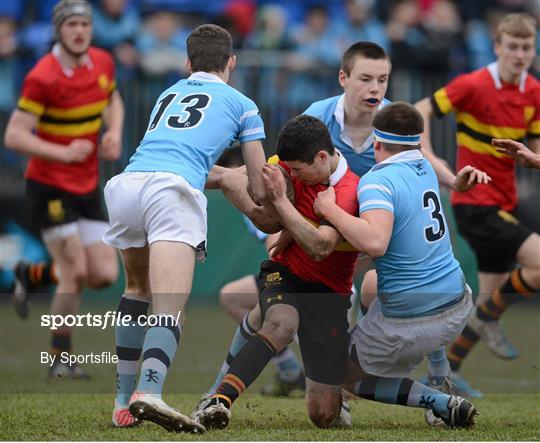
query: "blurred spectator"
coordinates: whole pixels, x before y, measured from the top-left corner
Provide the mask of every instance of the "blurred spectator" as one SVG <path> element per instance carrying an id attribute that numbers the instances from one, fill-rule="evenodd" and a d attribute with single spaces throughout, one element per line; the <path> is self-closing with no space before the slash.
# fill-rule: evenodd
<path id="1" fill-rule="evenodd" d="M 391 42 L 391 58 L 394 69 L 428 70 L 442 72 L 449 70 L 462 71 L 466 68 L 465 63 L 462 57 L 463 49 L 461 38 L 462 23 L 455 4 L 449 0 L 435 0 L 427 11 L 423 23 L 421 19 L 419 4 L 416 0 L 395 0 L 390 9 L 390 16 L 386 29 Z"/>
<path id="2" fill-rule="evenodd" d="M 14 17 L 0 16 L 0 134 L 2 134 L 0 141 L 0 145 L 3 149 L 5 129 L 10 115 L 16 105 L 18 97 L 19 86 L 18 82 L 21 75 L 19 71 L 18 48 L 18 43 L 16 35 L 16 22 Z M 2 149 L 1 151 L 2 162 L 12 165 L 19 163 L 16 155 L 13 151 Z"/>
<path id="3" fill-rule="evenodd" d="M 227 2 L 223 1 L 178 0 L 136 0 L 140 3 L 141 11 L 144 13 L 151 13 L 161 11 L 167 11 L 176 13 L 200 15 L 200 18 L 214 16 L 222 13 Z"/>
<path id="4" fill-rule="evenodd" d="M 336 23 L 338 27 L 337 32 L 339 36 L 340 53 L 342 53 L 354 43 L 358 41 L 370 41 L 376 43 L 382 47 L 387 51 L 389 50 L 389 43 L 383 23 L 376 18 L 372 13 L 374 2 L 373 0 L 345 0 L 345 9 L 346 15 L 343 22 Z"/>
<path id="5" fill-rule="evenodd" d="M 334 66 L 339 65 L 341 55 L 336 32 L 336 27 L 331 25 L 329 13 L 324 6 L 317 5 L 309 9 L 306 15 L 304 23 L 296 28 L 293 32 L 292 37 L 298 56 L 295 60 L 294 69 L 300 70 L 304 67 L 312 67 L 314 63 L 322 63 L 329 66 Z"/>
<path id="6" fill-rule="evenodd" d="M 432 69 L 441 71 L 450 70 L 450 77 L 467 70 L 467 64 L 464 43 L 462 35 L 463 29 L 463 25 L 456 5 L 453 0 L 434 0 L 427 12 L 421 26 L 425 34 L 427 54 L 434 57 Z"/>
<path id="7" fill-rule="evenodd" d="M 118 77 L 122 78 L 125 71 L 129 72 L 135 68 L 138 60 L 137 52 L 134 46 L 134 42 L 139 30 L 140 24 L 139 10 L 126 0 L 101 0 L 98 5 L 94 8 L 93 21 L 93 43 L 97 46 L 112 52 L 119 63 L 119 67 Z"/>
<path id="8" fill-rule="evenodd" d="M 280 5 L 267 5 L 259 9 L 257 13 L 255 29 L 250 33 L 246 39 L 245 47 L 250 49 L 279 50 L 288 50 L 292 48 L 292 42 L 287 30 L 287 19 L 285 10 Z"/>
<path id="9" fill-rule="evenodd" d="M 244 38 L 237 22 L 234 17 L 227 12 L 215 16 L 210 22 L 211 23 L 222 27 L 227 30 L 230 34 L 232 38 L 233 42 L 233 49 L 236 50 L 243 48 Z"/>
<path id="10" fill-rule="evenodd" d="M 294 46 L 293 53 L 286 64 L 293 72 L 289 86 L 288 97 L 293 108 L 303 108 L 314 101 L 329 95 L 330 84 L 335 86 L 337 81 L 329 76 L 329 72 L 339 66 L 341 55 L 336 27 L 331 25 L 329 13 L 324 6 L 315 5 L 308 10 L 304 23 L 293 30 L 292 39 Z"/>
<path id="11" fill-rule="evenodd" d="M 186 49 L 186 39 L 190 31 L 183 28 L 178 15 L 174 13 L 165 11 L 158 12 L 152 14 L 145 20 L 143 29 L 136 41 L 136 46 L 140 54 L 140 65 L 145 73 L 154 76 L 161 76 L 172 73 L 185 73 L 185 66 L 184 61 L 187 54 Z"/>
<path id="12" fill-rule="evenodd" d="M 5 0 L 0 2 L 0 17 L 10 18 L 16 22 L 21 21 L 23 17 L 24 12 L 24 2 L 20 0 Z"/>
<path id="13" fill-rule="evenodd" d="M 18 42 L 16 36 L 16 23 L 13 17 L 0 16 L 0 109 L 2 124 L 2 134 L 4 134 L 5 124 L 10 113 L 15 107 L 18 95 L 17 75 L 18 77 L 17 66 L 18 66 L 17 59 Z"/>
<path id="14" fill-rule="evenodd" d="M 488 9 L 485 14 L 485 20 L 471 20 L 466 24 L 465 35 L 465 41 L 468 59 L 469 70 L 475 70 L 481 68 L 496 60 L 493 48 L 493 43 L 495 36 L 496 25 L 505 14 L 501 9 Z"/>
<path id="15" fill-rule="evenodd" d="M 253 30 L 255 23 L 256 6 L 254 0 L 230 0 L 225 8 L 224 13 L 231 17 L 242 41 L 244 41 L 248 34 Z"/>

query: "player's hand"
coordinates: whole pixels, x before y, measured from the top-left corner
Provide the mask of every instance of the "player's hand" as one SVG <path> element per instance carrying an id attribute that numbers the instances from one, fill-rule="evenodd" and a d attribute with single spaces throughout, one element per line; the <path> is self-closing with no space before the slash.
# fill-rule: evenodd
<path id="1" fill-rule="evenodd" d="M 269 247 L 268 252 L 271 259 L 283 252 L 286 248 L 292 241 L 292 237 L 289 232 L 285 228 L 280 232 L 279 236 L 273 244 Z"/>
<path id="2" fill-rule="evenodd" d="M 538 159 L 539 156 L 534 153 L 530 150 L 523 144 L 519 142 L 509 139 L 492 139 L 492 144 L 497 147 L 497 151 L 510 156 L 517 160 L 516 161 L 523 166 L 532 168 L 533 167 L 537 167 Z"/>
<path id="3" fill-rule="evenodd" d="M 90 154 L 94 151 L 95 145 L 91 141 L 84 139 L 75 139 L 70 143 L 64 151 L 62 161 L 67 164 L 76 163 L 82 162 L 86 160 Z"/>
<path id="4" fill-rule="evenodd" d="M 286 185 L 285 180 L 281 171 L 277 166 L 270 164 L 265 164 L 263 168 L 263 178 L 265 185 L 267 193 L 267 197 L 270 201 L 274 202 L 282 198 L 286 197 Z"/>
<path id="5" fill-rule="evenodd" d="M 325 218 L 328 213 L 329 209 L 335 205 L 336 198 L 334 189 L 331 185 L 324 191 L 318 193 L 317 197 L 314 202 L 314 209 L 317 215 L 322 218 Z"/>
<path id="6" fill-rule="evenodd" d="M 469 165 L 467 165 L 458 172 L 454 181 L 452 188 L 456 191 L 460 192 L 464 192 L 468 191 L 473 188 L 478 184 L 487 184 L 491 182 L 491 178 L 488 174 Z"/>
<path id="7" fill-rule="evenodd" d="M 121 142 L 121 135 L 116 131 L 108 130 L 103 134 L 99 148 L 99 154 L 100 158 L 110 161 L 117 161 L 120 157 L 122 147 Z"/>

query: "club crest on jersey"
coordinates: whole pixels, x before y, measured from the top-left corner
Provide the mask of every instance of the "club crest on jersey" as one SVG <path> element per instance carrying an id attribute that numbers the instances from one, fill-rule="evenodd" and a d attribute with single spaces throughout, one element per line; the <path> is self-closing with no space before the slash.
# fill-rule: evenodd
<path id="1" fill-rule="evenodd" d="M 106 74 L 100 74 L 98 78 L 98 83 L 99 87 L 103 90 L 107 90 L 109 86 L 110 83 L 108 78 Z"/>
<path id="2" fill-rule="evenodd" d="M 54 222 L 58 222 L 63 220 L 65 215 L 65 211 L 63 207 L 62 202 L 62 201 L 58 199 L 56 200 L 50 200 L 48 203 L 48 215 L 50 220 Z"/>

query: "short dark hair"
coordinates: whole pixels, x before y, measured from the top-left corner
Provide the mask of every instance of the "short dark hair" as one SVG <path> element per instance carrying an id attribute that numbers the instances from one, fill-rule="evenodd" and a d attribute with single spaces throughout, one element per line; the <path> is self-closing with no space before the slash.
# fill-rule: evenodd
<path id="1" fill-rule="evenodd" d="M 317 118 L 307 115 L 301 115 L 293 118 L 286 123 L 280 131 L 278 136 L 276 153 L 282 161 L 300 161 L 308 164 L 312 164 L 317 153 L 322 150 L 327 152 L 332 156 L 335 150 L 328 130 L 325 124 Z"/>
<path id="2" fill-rule="evenodd" d="M 424 129 L 424 121 L 422 116 L 418 110 L 412 105 L 408 103 L 398 101 L 386 106 L 375 114 L 372 124 L 375 129 L 386 132 L 399 135 L 414 135 L 421 134 Z M 406 145 L 382 142 L 385 149 L 391 152 L 397 152 L 405 150 L 418 149 L 420 145 Z"/>
<path id="3" fill-rule="evenodd" d="M 345 72 L 346 75 L 349 76 L 354 66 L 356 57 L 362 56 L 367 59 L 378 60 L 386 59 L 390 65 L 390 60 L 387 54 L 383 48 L 375 43 L 367 41 L 359 41 L 350 46 L 343 54 L 340 69 Z"/>
<path id="4" fill-rule="evenodd" d="M 193 72 L 201 71 L 208 72 L 215 72 L 224 71 L 228 61 L 232 53 L 232 38 L 228 31 L 218 25 L 210 24 L 204 24 L 194 29 L 187 39 L 187 52 L 191 67 Z"/>

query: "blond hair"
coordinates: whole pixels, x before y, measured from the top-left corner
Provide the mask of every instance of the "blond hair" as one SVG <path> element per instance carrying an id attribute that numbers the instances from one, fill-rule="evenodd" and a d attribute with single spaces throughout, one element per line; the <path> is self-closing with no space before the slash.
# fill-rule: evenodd
<path id="1" fill-rule="evenodd" d="M 505 15 L 497 25 L 495 41 L 499 43 L 501 40 L 503 34 L 507 34 L 513 37 L 520 38 L 536 37 L 536 22 L 534 18 L 528 14 L 524 13 L 510 13 L 512 14 Z"/>

